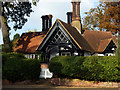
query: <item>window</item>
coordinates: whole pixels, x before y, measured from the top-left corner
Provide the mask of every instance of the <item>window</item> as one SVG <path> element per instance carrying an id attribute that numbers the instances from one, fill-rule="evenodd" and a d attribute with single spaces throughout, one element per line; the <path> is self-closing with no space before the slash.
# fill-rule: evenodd
<path id="1" fill-rule="evenodd" d="M 54 37 L 51 42 L 54 43 L 62 43 L 60 42 L 64 43 L 68 43 L 69 42 L 65 35 L 64 34 L 61 30 L 58 30 L 58 31 Z"/>
<path id="2" fill-rule="evenodd" d="M 64 50 L 64 47 L 61 47 L 61 50 Z"/>
<path id="3" fill-rule="evenodd" d="M 74 52 L 74 55 L 77 56 L 79 54 L 76 52 Z"/>
<path id="4" fill-rule="evenodd" d="M 30 59 L 32 59 L 32 54 L 30 54 Z"/>
<path id="5" fill-rule="evenodd" d="M 27 58 L 28 58 L 26 53 L 25 56 Z"/>

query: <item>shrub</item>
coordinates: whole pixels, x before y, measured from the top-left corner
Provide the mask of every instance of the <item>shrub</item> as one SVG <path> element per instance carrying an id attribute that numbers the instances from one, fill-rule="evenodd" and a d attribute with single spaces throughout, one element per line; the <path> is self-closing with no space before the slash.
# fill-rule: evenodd
<path id="1" fill-rule="evenodd" d="M 4 53 L 3 51 L 2 56 L 2 60 L 7 60 L 13 58 L 21 59 L 25 59 L 25 58 L 24 54 L 12 52 L 10 53 Z"/>
<path id="2" fill-rule="evenodd" d="M 55 76 L 56 75 L 59 77 L 63 76 L 62 75 L 61 68 L 62 70 L 62 64 L 58 62 L 52 62 L 51 64 L 50 62 L 50 67 L 49 68 L 52 73 L 53 71 Z M 54 68 L 51 67 L 54 66 Z"/>
<path id="3" fill-rule="evenodd" d="M 57 57 L 53 58 L 50 62 L 50 66 L 49 66 L 51 71 L 56 75 L 59 77 L 60 76 L 70 78 L 77 78 L 87 80 L 104 81 L 120 81 L 120 78 L 118 72 L 119 67 L 118 66 L 118 62 L 117 58 L 112 56 L 109 57 L 105 56 L 107 57 L 93 56 L 86 57 L 74 56 L 60 56 L 62 57 Z"/>
<path id="4" fill-rule="evenodd" d="M 25 56 L 22 54 L 20 53 L 16 53 L 12 52 L 10 53 L 2 53 L 2 64 L 4 64 L 6 60 L 8 60 L 15 59 L 13 60 L 17 59 L 16 60 L 20 59 L 18 60 L 25 59 Z"/>
<path id="5" fill-rule="evenodd" d="M 115 81 L 119 80 L 118 77 L 119 77 L 118 72 L 118 67 L 117 69 L 118 63 L 118 61 L 116 57 L 111 57 L 113 56 L 109 57 L 103 57 L 104 61 L 102 61 L 102 65 L 104 66 L 104 71 L 102 75 L 101 76 L 102 78 L 108 81 Z"/>
<path id="6" fill-rule="evenodd" d="M 3 65 L 2 66 L 2 77 L 3 79 L 7 79 L 11 81 L 15 81 L 30 80 L 35 79 L 39 77 L 40 71 L 40 61 L 38 60 L 31 59 L 27 59 L 23 56 L 25 55 L 20 54 L 12 53 L 5 54 L 4 52 L 3 57 L 5 60 Z"/>

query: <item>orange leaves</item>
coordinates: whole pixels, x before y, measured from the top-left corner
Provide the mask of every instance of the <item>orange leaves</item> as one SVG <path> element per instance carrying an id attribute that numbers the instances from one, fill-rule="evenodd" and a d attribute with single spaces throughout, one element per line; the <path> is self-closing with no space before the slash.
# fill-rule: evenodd
<path id="1" fill-rule="evenodd" d="M 83 27 L 86 28 L 94 30 L 94 29 L 101 30 L 112 31 L 110 32 L 117 33 L 119 30 L 120 32 L 120 2 L 102 2 L 99 4 L 100 5 L 95 8 L 90 9 L 90 10 L 91 11 L 87 12 L 87 16 L 85 17 L 83 23 L 84 21 L 83 25 L 84 23 Z"/>

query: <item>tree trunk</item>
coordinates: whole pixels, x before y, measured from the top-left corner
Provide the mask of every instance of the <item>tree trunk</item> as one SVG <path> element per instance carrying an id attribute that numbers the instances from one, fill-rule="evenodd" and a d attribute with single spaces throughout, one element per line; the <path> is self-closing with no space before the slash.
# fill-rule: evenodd
<path id="1" fill-rule="evenodd" d="M 9 47 L 11 46 L 9 46 L 10 44 L 9 32 L 9 28 L 7 27 L 7 23 L 3 21 L 5 21 L 5 19 L 2 15 L 2 19 L 1 22 L 2 20 L 1 25 L 2 29 L 1 27 L 2 31 L 3 38 L 4 46 L 8 48 Z"/>
<path id="2" fill-rule="evenodd" d="M 4 17 L 3 15 L 2 17 L 2 12 L 4 11 L 2 6 L 2 2 L 0 2 L 1 10 L 0 16 L 1 26 L 2 34 L 3 36 L 4 48 L 9 48 L 11 50 L 10 40 L 9 36 L 9 32 L 10 28 L 8 26 L 7 21 Z"/>

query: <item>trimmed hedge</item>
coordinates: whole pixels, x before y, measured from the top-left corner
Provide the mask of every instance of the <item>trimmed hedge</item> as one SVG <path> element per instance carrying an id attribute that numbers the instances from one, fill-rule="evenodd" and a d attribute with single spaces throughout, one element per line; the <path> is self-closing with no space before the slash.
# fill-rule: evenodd
<path id="1" fill-rule="evenodd" d="M 11 52 L 12 53 L 2 53 L 2 64 L 4 64 L 6 60 L 10 60 L 13 59 L 16 60 L 14 59 L 18 60 L 25 59 L 25 56 L 23 54 Z"/>
<path id="2" fill-rule="evenodd" d="M 84 80 L 88 80 L 101 81 L 120 81 L 120 76 L 119 72 L 120 68 L 119 66 L 117 57 L 111 56 L 108 57 L 108 56 L 101 57 L 99 56 L 80 57 L 81 56 L 60 56 L 62 57 L 57 57 L 53 58 L 50 62 L 50 71 L 53 72 L 55 76 L 63 78 L 63 77 L 72 78 L 76 78 Z"/>
<path id="3" fill-rule="evenodd" d="M 3 79 L 7 79 L 14 82 L 15 81 L 30 80 L 39 78 L 40 72 L 40 60 L 28 59 L 25 58 L 23 54 L 11 53 L 3 53 L 2 55 L 3 59 L 2 57 L 3 62 L 2 69 L 2 77 Z"/>

